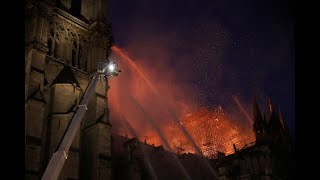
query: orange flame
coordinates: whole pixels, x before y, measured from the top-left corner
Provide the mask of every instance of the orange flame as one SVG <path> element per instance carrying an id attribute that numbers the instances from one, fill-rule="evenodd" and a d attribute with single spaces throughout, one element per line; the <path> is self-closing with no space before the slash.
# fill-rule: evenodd
<path id="1" fill-rule="evenodd" d="M 238 149 L 242 148 L 245 144 L 255 141 L 254 135 L 251 128 L 241 128 L 237 127 L 224 110 L 221 107 L 215 110 L 210 110 L 203 108 L 196 112 L 192 113 L 187 113 L 179 119 L 180 123 L 188 132 L 199 148 L 205 156 L 212 158 L 216 156 L 217 152 L 224 152 L 226 155 L 234 153 L 233 144 L 235 144 Z M 126 113 L 133 128 L 137 131 L 137 135 L 140 140 L 141 141 L 151 145 L 157 146 L 161 145 L 161 139 L 156 132 L 149 124 L 138 122 L 143 118 L 130 109 L 125 97 L 120 100 L 120 92 L 136 94 L 142 102 L 152 98 L 146 96 L 151 95 L 152 94 L 145 93 L 147 89 L 152 91 L 153 93 L 158 94 L 157 90 L 145 73 L 141 68 L 134 63 L 132 59 L 127 56 L 120 48 L 113 46 L 112 51 L 122 59 L 131 69 L 140 76 L 134 76 L 134 78 L 142 78 L 144 84 L 137 84 L 141 81 L 133 81 L 136 83 L 129 84 L 131 76 L 123 73 L 119 79 L 122 78 L 122 85 L 125 84 L 136 87 L 135 92 L 129 91 L 125 88 L 120 88 L 118 80 L 113 82 L 110 99 L 111 99 L 111 104 L 116 112 L 112 113 Z M 180 129 L 178 124 L 168 120 L 163 119 L 158 125 L 164 135 L 164 137 L 172 149 L 177 153 L 195 153 L 196 151 L 192 145 Z M 128 135 L 129 139 L 135 135 L 131 133 L 123 123 L 122 126 L 117 128 L 117 134 Z M 252 121 L 237 98 L 233 97 L 237 104 L 248 119 Z M 165 100 L 174 101 L 171 96 L 164 96 Z M 153 104 L 151 110 L 159 109 L 159 106 L 153 107 L 157 105 Z"/>
<path id="2" fill-rule="evenodd" d="M 220 110 L 209 111 L 208 109 L 202 108 L 197 112 L 193 114 L 187 116 L 180 119 L 180 123 L 185 127 L 192 137 L 205 156 L 213 158 L 220 152 L 225 153 L 226 155 L 234 153 L 233 143 L 239 149 L 243 147 L 247 144 L 252 142 L 255 140 L 253 132 L 251 131 L 241 129 L 235 126 L 231 121 L 225 114 L 222 109 Z M 173 149 L 178 153 L 195 153 L 195 151 L 192 147 L 190 143 L 179 129 L 174 123 L 163 124 L 161 128 L 165 135 L 167 140 Z M 144 134 L 148 144 L 153 144 L 156 146 L 162 145 L 160 139 L 152 130 Z"/>

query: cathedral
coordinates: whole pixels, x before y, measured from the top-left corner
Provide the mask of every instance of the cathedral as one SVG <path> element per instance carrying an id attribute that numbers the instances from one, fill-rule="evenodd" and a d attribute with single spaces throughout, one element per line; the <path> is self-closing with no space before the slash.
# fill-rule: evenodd
<path id="1" fill-rule="evenodd" d="M 112 148 L 113 178 L 123 180 L 130 179 L 149 180 L 153 179 L 174 180 L 196 179 L 210 180 L 214 179 L 225 180 L 232 180 L 236 179 L 247 180 L 264 180 L 295 179 L 295 170 L 294 147 L 290 138 L 287 125 L 282 113 L 269 102 L 269 111 L 265 112 L 261 112 L 255 97 L 253 98 L 252 107 L 252 113 L 254 116 L 252 129 L 255 135 L 255 141 L 247 144 L 243 147 L 238 147 L 234 144 L 232 154 L 227 155 L 223 152 L 218 152 L 217 156 L 213 158 L 208 157 L 204 158 L 200 155 L 192 153 L 175 153 L 174 157 L 170 151 L 166 150 L 162 145 L 158 146 L 149 145 L 140 141 L 136 138 L 130 139 L 113 134 L 112 137 Z M 187 174 L 183 173 L 185 169 Z"/>
<path id="2" fill-rule="evenodd" d="M 113 41 L 110 24 L 107 20 L 107 0 L 25 0 L 25 180 L 37 180 L 41 178 L 52 156 L 57 149 L 66 130 L 93 75 L 97 70 L 98 63 L 107 60 L 111 52 Z M 240 150 L 234 144 L 234 153 L 227 155 L 220 153 L 214 160 L 189 153 L 174 154 L 168 151 L 162 146 L 156 146 L 141 142 L 136 137 L 130 138 L 111 133 L 107 94 L 109 87 L 107 81 L 100 81 L 96 84 L 95 91 L 91 96 L 79 129 L 67 154 L 67 159 L 60 173 L 58 180 L 75 180 L 79 179 L 88 180 L 105 179 L 120 180 L 135 179 L 139 180 L 160 179 L 213 179 L 213 174 L 218 179 L 289 179 L 292 152 L 288 130 L 281 112 L 275 110 L 270 102 L 270 111 L 269 115 L 262 114 L 256 101 L 253 102 L 253 109 L 254 119 L 253 130 L 256 140 L 253 144 L 249 144 Z"/>
<path id="3" fill-rule="evenodd" d="M 51 157 L 56 150 L 80 100 L 87 87 L 92 75 L 96 71 L 98 62 L 104 61 L 108 58 L 112 44 L 111 28 L 106 18 L 107 6 L 106 0 L 25 0 L 25 7 L 25 179 L 40 179 Z M 68 153 L 68 157 L 58 179 L 108 179 L 111 175 L 111 126 L 108 119 L 107 96 L 108 86 L 107 82 L 98 82 L 95 91 L 90 98 L 87 111 Z"/>

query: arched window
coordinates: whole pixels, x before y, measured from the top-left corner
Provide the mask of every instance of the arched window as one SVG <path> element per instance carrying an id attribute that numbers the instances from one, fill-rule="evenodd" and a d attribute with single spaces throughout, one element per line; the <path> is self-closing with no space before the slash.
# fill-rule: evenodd
<path id="1" fill-rule="evenodd" d="M 76 40 L 73 41 L 72 50 L 72 66 L 75 67 L 77 66 L 77 61 L 76 63 L 77 59 L 77 44 Z"/>
<path id="2" fill-rule="evenodd" d="M 72 50 L 72 66 L 76 67 L 75 66 L 75 61 L 76 63 L 75 55 L 76 57 L 76 52 L 73 48 Z"/>
<path id="3" fill-rule="evenodd" d="M 53 28 L 51 28 L 49 33 L 48 42 L 48 50 L 47 55 L 49 56 L 53 56 L 54 58 L 58 58 L 59 54 L 59 42 L 58 35 L 55 33 Z"/>
<path id="4" fill-rule="evenodd" d="M 49 36 L 48 41 L 48 50 L 47 55 L 50 56 L 52 55 L 52 40 Z"/>
<path id="5" fill-rule="evenodd" d="M 54 58 L 58 58 L 58 52 L 59 44 L 58 40 L 55 40 L 54 49 Z"/>
<path id="6" fill-rule="evenodd" d="M 48 50 L 47 54 L 48 56 L 52 56 L 53 52 L 54 44 L 53 46 L 54 37 L 55 37 L 53 29 L 50 29 L 48 40 Z"/>
<path id="7" fill-rule="evenodd" d="M 78 51 L 78 67 L 79 69 L 83 69 L 81 65 L 82 49 L 80 44 L 79 46 Z"/>
<path id="8" fill-rule="evenodd" d="M 71 52 L 71 58 L 66 60 L 71 66 L 81 70 L 87 71 L 87 63 L 85 58 L 84 58 L 86 55 L 86 47 L 83 45 L 85 44 L 76 32 L 72 32 L 72 30 L 70 33 L 71 35 L 69 47 Z"/>

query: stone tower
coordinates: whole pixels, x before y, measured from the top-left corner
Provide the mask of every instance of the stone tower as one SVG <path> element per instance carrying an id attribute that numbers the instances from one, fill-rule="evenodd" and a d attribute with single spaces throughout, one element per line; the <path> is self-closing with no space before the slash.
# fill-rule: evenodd
<path id="1" fill-rule="evenodd" d="M 281 142 L 283 144 L 289 145 L 290 141 L 290 138 L 287 126 L 286 125 L 284 118 L 279 109 L 279 112 L 276 111 L 271 102 L 270 98 L 268 99 L 269 101 L 269 113 L 268 111 L 269 117 L 264 114 L 263 119 L 255 96 L 253 100 L 253 101 L 253 129 L 256 139 L 256 144 L 261 144 L 272 143 L 277 142 L 277 143 Z"/>
<path id="2" fill-rule="evenodd" d="M 88 85 L 93 73 L 96 71 L 97 63 L 106 60 L 109 56 L 112 43 L 111 27 L 106 19 L 107 7 L 106 0 L 25 0 L 25 171 L 25 179 L 40 179 L 52 155 L 56 150 L 75 111 Z M 64 180 L 71 179 L 111 179 L 111 126 L 108 119 L 107 94 L 109 87 L 107 82 L 98 82 L 88 105 L 88 109 L 82 121 L 81 128 L 74 139 L 68 154 L 68 158 L 65 163 L 59 178 Z"/>

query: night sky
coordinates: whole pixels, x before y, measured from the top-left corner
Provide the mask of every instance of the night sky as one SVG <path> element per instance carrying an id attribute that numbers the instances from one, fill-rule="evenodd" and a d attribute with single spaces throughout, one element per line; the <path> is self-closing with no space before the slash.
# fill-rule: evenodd
<path id="1" fill-rule="evenodd" d="M 114 45 L 120 48 L 142 68 L 167 99 L 171 98 L 173 103 L 187 104 L 195 108 L 202 106 L 211 106 L 219 105 L 231 112 L 239 111 L 232 97 L 237 96 L 251 115 L 252 95 L 257 94 L 261 111 L 267 110 L 267 97 L 271 98 L 273 104 L 279 106 L 288 124 L 290 132 L 294 137 L 295 129 L 295 86 L 294 57 L 294 26 L 293 5 L 283 1 L 251 0 L 207 0 L 109 0 L 108 15 L 113 28 Z M 124 66 L 123 71 L 117 79 L 112 79 L 110 93 L 127 93 L 120 89 L 131 90 L 121 84 L 130 84 L 128 78 L 131 78 L 131 83 L 137 84 L 139 80 L 133 80 L 134 74 L 126 75 Z M 110 99 L 111 107 L 114 102 L 111 95 Z M 126 80 L 121 80 L 121 76 L 126 77 Z M 117 59 L 113 54 L 110 58 Z M 111 117 L 115 115 L 111 110 Z"/>

